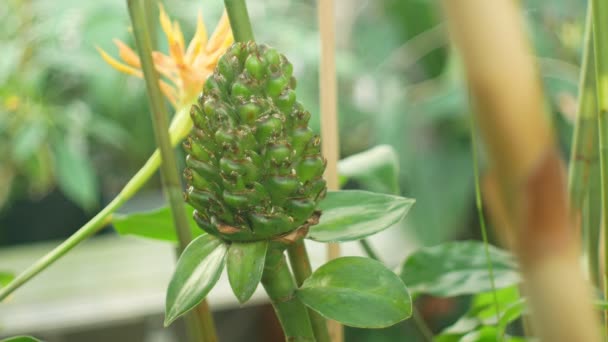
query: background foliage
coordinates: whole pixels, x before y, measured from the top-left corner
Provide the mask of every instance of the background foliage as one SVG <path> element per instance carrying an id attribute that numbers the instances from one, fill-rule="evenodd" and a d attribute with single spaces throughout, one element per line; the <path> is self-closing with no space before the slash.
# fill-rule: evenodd
<path id="1" fill-rule="evenodd" d="M 133 45 L 125 2 L 121 0 L 77 2 L 72 0 L 43 1 L 8 0 L 0 4 L 0 140 L 0 246 L 67 236 L 108 201 L 144 162 L 155 147 L 142 82 L 114 71 L 102 61 L 94 47 L 115 53 L 111 38 L 118 38 Z M 403 195 L 416 199 L 416 204 L 402 228 L 410 244 L 431 246 L 443 241 L 478 237 L 478 230 L 474 207 L 468 114 L 470 110 L 461 71 L 447 45 L 442 19 L 435 1 L 417 0 L 337 0 L 337 14 L 339 108 L 342 158 L 366 150 L 378 144 L 388 144 L 396 150 L 400 169 L 398 183 Z M 577 85 L 585 6 L 582 0 L 545 1 L 529 0 L 523 2 L 527 23 L 538 58 L 538 63 L 564 152 L 569 148 Z M 258 40 L 277 47 L 293 62 L 298 83 L 298 97 L 313 114 L 312 129 L 319 130 L 318 71 L 319 46 L 315 2 L 311 0 L 269 1 L 250 1 L 250 13 Z M 214 26 L 222 10 L 220 1 L 180 1 L 165 4 L 169 13 L 180 22 L 186 38 L 193 34 L 196 10 L 201 8 L 208 27 Z M 374 333 L 352 329 L 349 333 L 355 341 L 364 340 Z M 374 341 L 392 340 L 390 333 L 373 336 Z M 347 187 L 369 186 L 364 181 L 347 182 Z M 159 49 L 166 50 L 164 39 L 158 39 Z M 159 185 L 153 182 L 148 189 L 156 191 Z M 388 330 L 400 332 L 400 326 Z"/>

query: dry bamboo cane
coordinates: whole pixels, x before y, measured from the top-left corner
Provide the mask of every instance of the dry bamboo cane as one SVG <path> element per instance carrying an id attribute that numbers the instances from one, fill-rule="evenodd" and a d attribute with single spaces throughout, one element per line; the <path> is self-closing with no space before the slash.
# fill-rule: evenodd
<path id="1" fill-rule="evenodd" d="M 327 161 L 327 167 L 325 173 L 325 178 L 327 182 L 328 190 L 338 190 L 339 186 L 337 168 L 337 164 L 339 157 L 339 144 L 337 110 L 337 92 L 335 62 L 335 33 L 334 0 L 318 0 L 318 16 L 321 44 L 320 75 L 321 130 L 322 146 L 322 152 Z M 328 326 L 331 339 L 334 342 L 339 342 L 343 341 L 343 330 L 341 325 L 334 321 L 328 321 Z M 340 256 L 340 248 L 338 243 L 329 243 L 327 249 L 327 256 L 329 260 L 336 258 Z"/>
<path id="2" fill-rule="evenodd" d="M 569 214 L 565 167 L 557 149 L 536 69 L 516 2 L 509 0 L 444 0 L 450 34 L 460 51 L 476 107 L 477 120 L 489 154 L 490 164 L 497 177 L 497 199 L 502 208 L 494 212 L 502 212 L 501 221 L 512 231 L 514 238 L 514 250 L 519 260 L 524 278 L 524 289 L 529 298 L 534 332 L 544 341 L 600 341 L 598 318 L 592 309 L 590 285 L 584 280 L 578 261 L 579 244 L 573 231 L 571 218 Z"/>

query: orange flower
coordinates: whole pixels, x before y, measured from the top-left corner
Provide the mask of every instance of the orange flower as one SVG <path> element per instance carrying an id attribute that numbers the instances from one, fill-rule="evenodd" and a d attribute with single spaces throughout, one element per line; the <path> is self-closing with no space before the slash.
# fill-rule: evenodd
<path id="1" fill-rule="evenodd" d="M 177 21 L 172 22 L 164 10 L 163 6 L 159 4 L 160 10 L 160 23 L 168 41 L 169 49 L 169 56 L 157 51 L 153 51 L 153 59 L 156 69 L 164 79 L 160 81 L 160 86 L 163 93 L 177 110 L 194 102 L 206 79 L 213 71 L 219 59 L 225 51 L 233 42 L 233 38 L 226 12 L 221 18 L 219 23 L 209 40 L 202 16 L 199 11 L 196 31 L 192 39 L 186 48 L 180 26 Z M 99 48 L 98 50 L 105 61 L 120 72 L 143 78 L 139 56 L 132 49 L 118 39 L 113 40 L 118 48 L 120 57 L 124 63 L 115 59 Z"/>

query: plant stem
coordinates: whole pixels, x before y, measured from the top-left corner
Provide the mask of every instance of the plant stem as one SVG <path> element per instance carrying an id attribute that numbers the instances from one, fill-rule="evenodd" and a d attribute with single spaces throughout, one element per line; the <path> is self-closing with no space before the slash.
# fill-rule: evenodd
<path id="1" fill-rule="evenodd" d="M 604 299 L 608 298 L 608 252 L 608 219 L 608 117 L 608 61 L 605 59 L 608 58 L 608 3 L 605 1 L 593 0 L 592 5 L 593 28 L 596 80 L 596 95 L 598 110 L 599 159 L 600 163 L 602 216 L 604 218 L 602 226 L 604 238 L 603 244 L 605 253 L 604 260 L 603 279 Z M 608 323 L 608 312 L 605 313 L 606 322 Z"/>
<path id="2" fill-rule="evenodd" d="M 375 252 L 373 248 L 367 239 L 362 239 L 358 241 L 362 248 L 369 258 L 371 258 L 378 261 L 381 261 L 379 255 Z"/>
<path id="3" fill-rule="evenodd" d="M 500 309 L 497 295 L 493 265 L 489 250 L 489 243 L 487 233 L 487 231 L 483 209 L 483 204 L 480 187 L 479 170 L 478 160 L 476 131 L 477 127 L 474 115 L 470 115 L 470 132 L 473 167 L 475 190 L 475 200 L 482 238 L 484 245 L 485 259 L 486 257 L 489 278 L 496 310 L 496 317 L 498 322 L 500 319 Z"/>
<path id="4" fill-rule="evenodd" d="M 146 19 L 141 0 L 127 0 L 136 43 L 140 57 L 144 78 L 149 99 L 155 139 L 160 151 L 161 161 L 161 174 L 162 186 L 168 198 L 179 242 L 180 249 L 184 249 L 191 240 L 191 235 L 182 195 L 182 191 L 176 157 L 170 142 L 168 129 L 169 121 L 166 107 L 158 81 L 159 77 L 152 60 L 150 39 L 147 32 Z"/>
<path id="5" fill-rule="evenodd" d="M 592 7 L 589 3 L 587 11 L 586 25 L 579 86 L 577 114 L 570 159 L 569 186 L 570 208 L 577 232 L 582 232 L 589 276 L 595 285 L 599 286 L 599 272 L 598 268 L 599 256 L 599 223 L 601 196 L 597 196 L 601 187 L 593 188 L 589 184 L 597 181 L 596 177 L 599 177 L 598 152 L 598 130 L 597 103 L 595 91 L 595 68 L 592 27 Z"/>
<path id="6" fill-rule="evenodd" d="M 54 249 L 38 260 L 15 278 L 15 279 L 4 287 L 0 289 L 0 302 L 17 289 L 34 277 L 47 268 L 80 243 L 96 233 L 111 222 L 111 215 L 138 191 L 156 171 L 160 164 L 160 156 L 157 149 L 152 155 L 145 164 L 129 181 L 121 191 L 111 202 L 89 221 L 71 236 Z"/>
<path id="7" fill-rule="evenodd" d="M 192 240 L 191 232 L 186 214 L 178 168 L 177 159 L 174 152 L 169 133 L 169 119 L 166 106 L 159 84 L 159 75 L 155 68 L 152 56 L 152 48 L 147 25 L 146 11 L 141 0 L 127 0 L 131 20 L 136 43 L 140 57 L 144 79 L 150 104 L 155 139 L 160 151 L 162 162 L 160 166 L 162 186 L 168 199 L 179 243 L 178 254 L 182 252 Z M 217 341 L 212 315 L 206 302 L 204 302 L 190 314 L 197 318 L 191 320 L 192 330 L 197 337 L 196 339 L 211 342 Z"/>
<path id="8" fill-rule="evenodd" d="M 315 337 L 306 306 L 295 296 L 296 284 L 288 267 L 282 250 L 276 248 L 268 249 L 262 279 L 262 283 L 271 300 L 278 318 L 281 324 L 287 341 L 315 341 Z"/>
<path id="9" fill-rule="evenodd" d="M 252 28 L 248 14 L 245 0 L 226 0 L 224 1 L 227 12 L 235 41 L 238 42 L 242 42 L 253 41 L 254 37 Z"/>
<path id="10" fill-rule="evenodd" d="M 312 269 L 311 265 L 304 241 L 300 240 L 291 245 L 288 249 L 288 255 L 291 267 L 295 277 L 297 286 L 301 286 L 304 281 L 312 274 Z M 317 342 L 329 342 L 330 338 L 326 320 L 318 313 L 308 307 L 308 312 L 315 337 Z"/>
<path id="11" fill-rule="evenodd" d="M 335 4 L 333 0 L 317 0 L 317 13 L 320 37 L 319 92 L 321 123 L 322 154 L 327 159 L 327 166 L 325 172 L 328 190 L 339 190 L 337 164 L 339 157 L 339 136 L 337 112 L 337 86 L 335 56 Z M 343 328 L 338 322 L 330 320 L 328 324 L 331 338 L 333 342 L 342 342 L 344 338 Z M 339 243 L 328 243 L 327 248 L 327 259 L 331 260 L 340 256 L 341 252 Z"/>

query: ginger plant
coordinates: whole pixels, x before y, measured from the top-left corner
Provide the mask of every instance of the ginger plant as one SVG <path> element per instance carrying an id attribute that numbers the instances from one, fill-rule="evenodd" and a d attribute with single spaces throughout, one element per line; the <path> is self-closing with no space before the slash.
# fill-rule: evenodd
<path id="1" fill-rule="evenodd" d="M 167 291 L 166 323 L 169 324 L 202 302 L 226 265 L 232 288 L 240 302 L 246 302 L 261 281 L 270 298 L 289 341 L 329 341 L 325 317 L 354 327 L 377 328 L 386 327 L 408 318 L 411 313 L 411 299 L 403 282 L 396 274 L 377 261 L 360 257 L 347 257 L 335 259 L 312 272 L 303 238 L 332 243 L 361 239 L 387 228 L 403 218 L 413 203 L 411 199 L 362 191 L 327 191 L 322 176 L 326 163 L 320 152 L 320 139 L 307 127 L 310 114 L 297 100 L 291 64 L 277 50 L 254 43 L 244 1 L 226 1 L 231 26 L 237 42 L 224 52 L 233 40 L 223 18 L 216 36 L 206 43 L 200 30 L 186 50 L 179 28 L 171 24 L 161 8 L 161 23 L 169 39 L 171 60 L 157 53 L 152 54 L 141 1 L 128 1 L 139 57 L 123 44 L 118 43 L 125 65 L 100 52 L 107 61 L 120 70 L 145 79 L 152 110 L 157 144 L 161 147 L 114 201 L 71 238 L 37 262 L 0 291 L 0 300 L 5 298 L 108 223 L 128 223 L 131 218 L 112 215 L 161 165 L 165 191 L 171 205 L 171 211 L 161 210 L 171 222 L 160 235 L 185 247 Z M 189 155 L 184 175 L 188 186 L 185 197 L 194 208 L 194 221 L 202 230 L 193 232 L 196 238 L 186 247 L 191 231 L 182 206 L 176 200 L 171 146 L 181 140 L 194 125 L 184 146 Z M 169 128 L 161 93 L 175 106 L 177 112 Z M 201 77 L 212 70 L 213 74 L 207 80 L 198 101 L 194 104 Z M 199 329 L 199 340 L 212 341 L 216 339 L 213 333 Z M 173 81 L 176 88 L 159 80 L 158 72 Z M 293 273 L 287 266 L 285 251 L 289 252 Z M 198 64 L 197 54 L 207 62 Z M 146 227 L 136 227 L 146 236 Z"/>

